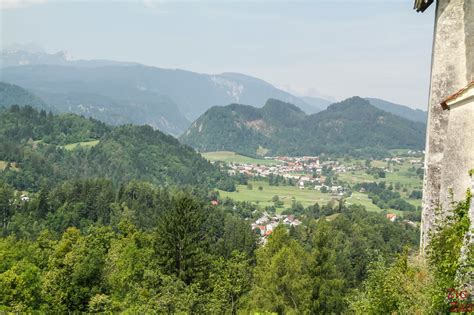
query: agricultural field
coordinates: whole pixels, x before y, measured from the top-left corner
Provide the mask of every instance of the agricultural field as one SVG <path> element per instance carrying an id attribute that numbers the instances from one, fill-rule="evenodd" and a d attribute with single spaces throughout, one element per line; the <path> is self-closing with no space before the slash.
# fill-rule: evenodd
<path id="1" fill-rule="evenodd" d="M 99 142 L 99 140 L 90 140 L 92 141 L 87 141 L 74 143 L 68 144 L 63 146 L 63 148 L 69 151 L 73 150 L 79 147 L 88 148 L 90 148 L 98 144 Z"/>
<path id="2" fill-rule="evenodd" d="M 210 152 L 201 154 L 204 158 L 210 161 L 221 161 L 227 163 L 233 163 L 250 164 L 271 165 L 275 165 L 281 163 L 274 160 L 258 159 L 253 158 L 241 155 L 237 153 L 228 151 L 219 151 L 215 152 Z"/>

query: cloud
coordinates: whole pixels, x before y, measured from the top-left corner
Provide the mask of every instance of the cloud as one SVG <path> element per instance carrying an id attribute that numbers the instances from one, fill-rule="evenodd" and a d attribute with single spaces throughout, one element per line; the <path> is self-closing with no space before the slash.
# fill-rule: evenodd
<path id="1" fill-rule="evenodd" d="M 47 2 L 47 0 L 0 0 L 0 10 L 11 9 L 16 9 L 23 8 L 38 4 L 43 4 Z"/>

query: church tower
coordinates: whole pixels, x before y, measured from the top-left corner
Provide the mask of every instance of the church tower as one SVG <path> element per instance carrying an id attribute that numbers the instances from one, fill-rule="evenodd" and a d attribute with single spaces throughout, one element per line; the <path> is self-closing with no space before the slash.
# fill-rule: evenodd
<path id="1" fill-rule="evenodd" d="M 445 215 L 450 209 L 451 200 L 458 201 L 465 199 L 467 189 L 474 185 L 468 171 L 474 169 L 474 17 L 474 0 L 438 0 L 431 7 L 436 6 L 434 39 L 433 46 L 430 89 L 425 157 L 425 175 L 424 179 L 421 242 L 421 247 L 423 251 L 429 242 L 429 230 L 433 227 L 437 215 Z M 431 0 L 415 0 L 415 8 L 419 13 L 425 10 L 435 1 Z M 474 210 L 472 206 L 470 211 L 471 227 L 474 226 Z"/>

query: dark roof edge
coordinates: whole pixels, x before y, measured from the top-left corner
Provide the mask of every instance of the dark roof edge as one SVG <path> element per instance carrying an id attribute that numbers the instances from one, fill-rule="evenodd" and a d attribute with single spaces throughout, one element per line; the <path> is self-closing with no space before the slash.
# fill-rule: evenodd
<path id="1" fill-rule="evenodd" d="M 433 0 L 415 0 L 414 5 L 414 9 L 418 12 L 423 12 L 435 1 Z"/>

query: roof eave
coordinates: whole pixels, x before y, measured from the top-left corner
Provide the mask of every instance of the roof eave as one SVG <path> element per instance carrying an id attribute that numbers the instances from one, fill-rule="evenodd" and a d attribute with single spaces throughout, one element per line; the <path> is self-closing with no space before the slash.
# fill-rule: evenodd
<path id="1" fill-rule="evenodd" d="M 471 81 L 469 84 L 455 93 L 451 95 L 441 102 L 440 104 L 444 110 L 448 110 L 452 108 L 450 107 L 456 106 L 457 103 L 471 101 L 474 96 L 472 92 L 474 89 L 474 81 Z"/>
<path id="2" fill-rule="evenodd" d="M 435 1 L 433 0 L 415 0 L 414 7 L 414 9 L 418 12 L 422 12 L 422 13 Z"/>

